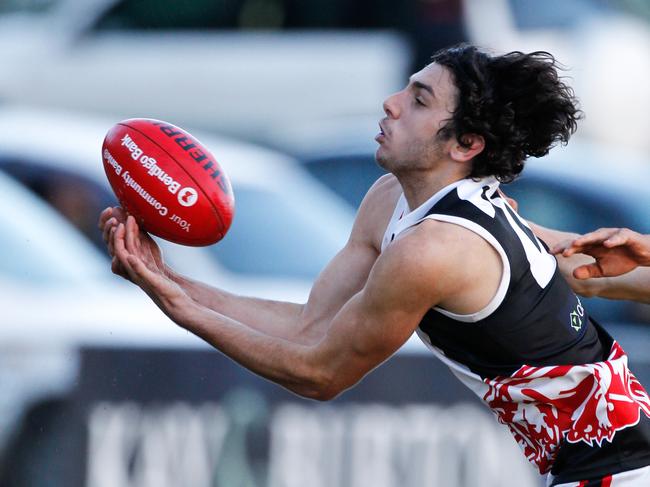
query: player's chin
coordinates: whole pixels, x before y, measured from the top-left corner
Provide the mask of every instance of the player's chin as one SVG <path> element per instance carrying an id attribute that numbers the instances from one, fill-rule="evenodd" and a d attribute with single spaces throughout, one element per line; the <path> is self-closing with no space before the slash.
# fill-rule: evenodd
<path id="1" fill-rule="evenodd" d="M 375 153 L 375 159 L 378 165 L 384 169 L 390 170 L 391 166 L 391 158 L 389 153 L 386 148 L 380 145 L 377 149 Z"/>

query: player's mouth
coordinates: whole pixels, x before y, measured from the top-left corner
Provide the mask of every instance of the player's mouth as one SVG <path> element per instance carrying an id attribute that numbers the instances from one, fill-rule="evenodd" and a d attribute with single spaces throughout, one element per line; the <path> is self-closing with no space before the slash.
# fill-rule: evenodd
<path id="1" fill-rule="evenodd" d="M 379 133 L 376 135 L 375 140 L 380 144 L 386 140 L 387 136 L 388 135 L 381 122 L 380 120 L 379 125 Z"/>

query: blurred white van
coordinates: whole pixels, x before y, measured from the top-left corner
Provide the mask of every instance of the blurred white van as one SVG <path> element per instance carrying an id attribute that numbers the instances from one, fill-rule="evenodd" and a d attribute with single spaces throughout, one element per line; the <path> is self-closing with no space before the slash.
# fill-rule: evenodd
<path id="1" fill-rule="evenodd" d="M 124 0 L 10 0 L 0 4 L 0 99 L 34 106 L 66 108 L 105 113 L 122 118 L 144 116 L 175 121 L 177 125 L 200 127 L 260 141 L 278 122 L 298 124 L 325 118 L 380 113 L 383 98 L 402 84 L 411 58 L 407 42 L 395 33 L 328 30 L 235 30 L 253 8 L 276 7 L 283 2 L 192 2 Z M 169 28 L 144 28 L 128 25 L 129 20 L 155 23 L 162 15 Z M 211 15 L 218 29 L 192 28 Z"/>

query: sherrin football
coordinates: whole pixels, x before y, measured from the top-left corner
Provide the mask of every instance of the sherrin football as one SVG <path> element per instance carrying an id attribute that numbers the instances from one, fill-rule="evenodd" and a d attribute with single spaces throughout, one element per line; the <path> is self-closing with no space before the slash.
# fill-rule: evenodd
<path id="1" fill-rule="evenodd" d="M 153 119 L 130 119 L 119 122 L 109 130 L 104 140 L 102 150 L 103 165 L 110 184 L 123 208 L 135 217 L 141 227 L 152 234 L 175 243 L 192 246 L 204 246 L 212 244 L 223 238 L 231 224 L 234 211 L 234 198 L 230 182 L 215 158 L 208 149 L 186 131 L 171 124 Z"/>

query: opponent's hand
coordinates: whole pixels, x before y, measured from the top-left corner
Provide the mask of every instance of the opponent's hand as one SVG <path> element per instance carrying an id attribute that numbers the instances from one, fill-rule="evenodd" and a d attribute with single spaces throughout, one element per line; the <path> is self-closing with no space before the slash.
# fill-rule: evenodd
<path id="1" fill-rule="evenodd" d="M 550 252 L 568 257 L 576 253 L 581 253 L 589 255 L 595 258 L 595 262 L 577 267 L 573 272 L 573 276 L 577 279 L 586 279 L 594 277 L 611 277 L 624 274 L 640 266 L 650 266 L 650 236 L 640 234 L 626 228 L 602 228 L 593 232 L 588 233 L 573 240 L 563 242 L 552 247 Z"/>
<path id="2" fill-rule="evenodd" d="M 102 233 L 103 239 L 107 246 L 108 253 L 111 258 L 111 268 L 112 272 L 128 280 L 132 280 L 126 270 L 121 264 L 115 255 L 114 242 L 113 236 L 120 224 L 126 225 L 128 215 L 124 209 L 120 207 L 108 207 L 100 214 L 98 226 Z M 139 237 L 140 245 L 153 261 L 160 271 L 167 274 L 167 269 L 164 263 L 160 249 L 156 243 L 146 232 L 139 230 Z"/>
<path id="3" fill-rule="evenodd" d="M 507 201 L 507 202 L 512 208 L 515 212 L 518 212 L 518 202 L 514 199 L 509 197 L 500 189 L 497 190 L 501 197 Z"/>
<path id="4" fill-rule="evenodd" d="M 128 279 L 144 290 L 161 309 L 173 319 L 178 319 L 178 313 L 187 304 L 193 303 L 190 297 L 166 274 L 164 265 L 161 265 L 160 254 L 153 251 L 159 249 L 147 233 L 140 230 L 133 216 L 128 215 L 125 223 L 120 222 L 110 230 L 109 238 L 115 257 L 120 269 L 124 271 Z"/>

